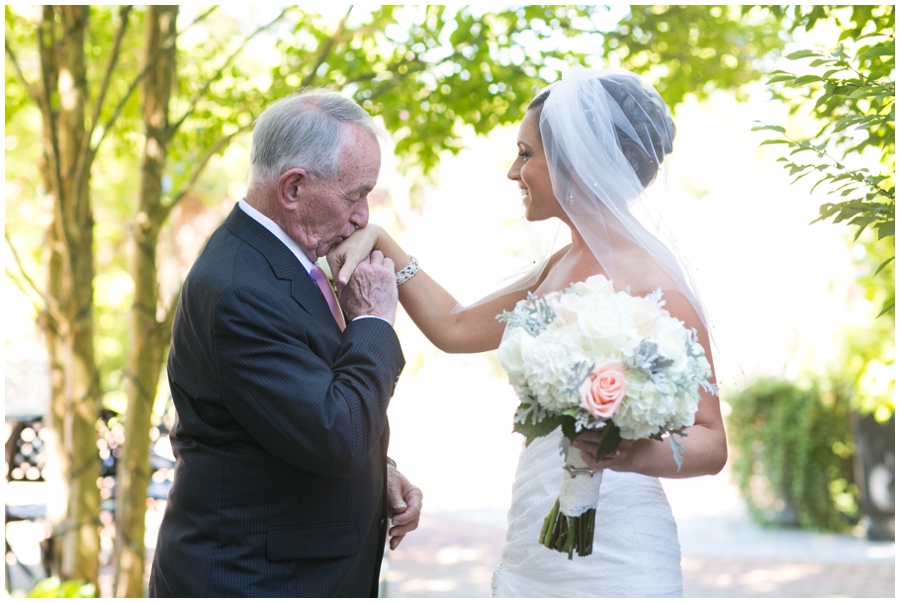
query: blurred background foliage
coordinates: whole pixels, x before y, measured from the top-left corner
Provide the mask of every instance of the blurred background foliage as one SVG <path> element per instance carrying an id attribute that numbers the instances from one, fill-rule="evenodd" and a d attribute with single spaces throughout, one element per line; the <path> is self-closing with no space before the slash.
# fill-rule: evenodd
<path id="1" fill-rule="evenodd" d="M 830 7 L 786 7 L 783 13 L 807 31 L 824 22 L 837 30 L 833 47 L 796 49 L 787 56 L 796 72 L 781 68 L 771 71 L 767 80 L 773 96 L 788 105 L 791 114 L 804 113 L 814 118 L 817 129 L 810 135 L 767 123 L 753 129 L 776 134 L 761 143 L 785 146 L 788 154 L 779 158 L 795 181 L 813 181 L 810 193 L 821 185 L 837 199 L 822 205 L 813 222 L 828 220 L 853 226 L 847 242 L 859 272 L 859 290 L 850 304 L 852 321 L 844 327 L 840 355 L 824 374 L 804 374 L 798 382 L 766 377 L 745 390 L 726 396 L 733 410 L 728 419 L 734 474 L 752 515 L 763 524 L 794 524 L 810 529 L 842 532 L 857 524 L 861 511 L 871 511 L 873 499 L 888 499 L 893 514 L 894 484 L 894 445 L 895 341 L 894 295 L 895 129 L 895 7 L 864 5 L 834 10 Z M 893 521 L 883 532 L 870 516 L 869 535 L 893 539 Z M 890 471 L 890 481 L 878 487 L 869 477 L 880 466 Z M 873 442 L 885 440 L 887 447 L 872 458 Z"/>
<path id="2" fill-rule="evenodd" d="M 894 237 L 895 187 L 895 64 L 894 7 L 856 6 L 846 11 L 844 20 L 815 8 L 806 19 L 806 27 L 813 27 L 817 21 L 834 18 L 841 31 L 834 49 L 802 49 L 790 53 L 786 58 L 809 65 L 798 65 L 800 74 L 779 69 L 772 72 L 768 82 L 773 88 L 773 96 L 785 102 L 793 113 L 804 111 L 815 117 L 820 127 L 812 136 L 794 138 L 782 126 L 764 125 L 757 129 L 775 131 L 776 136 L 762 143 L 787 146 L 789 154 L 778 159 L 796 180 L 815 180 L 811 192 L 822 184 L 838 200 L 821 205 L 818 221 L 831 219 L 834 223 L 846 222 L 856 228 L 855 238 L 869 230 L 893 245 Z M 881 314 L 893 313 L 894 296 L 888 294 L 881 308 Z M 892 252 L 872 269 L 875 275 L 894 260 Z"/>
<path id="3" fill-rule="evenodd" d="M 739 452 L 731 457 L 732 473 L 746 501 L 752 517 L 764 525 L 785 525 L 825 531 L 846 531 L 858 521 L 857 491 L 854 481 L 852 458 L 854 446 L 850 420 L 850 400 L 845 389 L 817 376 L 805 375 L 795 382 L 777 378 L 765 378 L 729 398 L 732 409 L 728 421 L 730 444 Z"/>
<path id="4" fill-rule="evenodd" d="M 97 590 L 95 586 L 85 581 L 78 581 L 74 580 L 62 582 L 56 577 L 50 577 L 42 580 L 35 585 L 28 594 L 28 598 L 93 598 L 97 597 Z"/>
<path id="5" fill-rule="evenodd" d="M 415 179 L 428 179 L 443 153 L 459 153 L 463 132 L 487 133 L 495 127 L 516 122 L 533 95 L 572 64 L 623 67 L 646 75 L 677 114 L 679 103 L 725 89 L 741 99 L 752 84 L 772 79 L 774 66 L 797 33 L 821 29 L 835 41 L 825 52 L 843 51 L 855 70 L 893 87 L 893 55 L 871 51 L 876 35 L 893 35 L 893 6 L 508 6 L 495 11 L 471 6 L 342 6 L 318 11 L 298 6 L 234 9 L 188 5 L 160 12 L 148 7 L 85 6 L 73 8 L 5 6 L 6 85 L 5 102 L 7 277 L 33 305 L 31 318 L 49 343 L 62 331 L 51 327 L 71 294 L 52 287 L 48 249 L 72 260 L 84 252 L 92 274 L 76 278 L 89 294 L 90 306 L 70 309 L 68 321 L 90 313 L 94 324 L 84 337 L 95 352 L 86 369 L 89 403 L 138 418 L 137 432 L 147 433 L 165 411 L 167 396 L 163 365 L 168 344 L 167 326 L 181 282 L 203 242 L 231 206 L 221 200 L 239 198 L 245 172 L 248 135 L 254 118 L 269 102 L 305 86 L 329 86 L 351 96 L 384 124 L 403 169 Z M 893 415 L 893 311 L 872 323 L 878 309 L 893 301 L 893 235 L 877 225 L 861 233 L 849 250 L 860 263 L 859 323 L 847 331 L 846 357 L 835 370 L 853 391 L 839 402 L 881 418 Z M 772 94 L 796 111 L 815 115 L 822 127 L 809 144 L 833 146 L 848 169 L 893 175 L 893 96 L 866 97 L 829 88 L 831 75 L 809 80 L 802 74 L 773 82 Z M 92 244 L 86 253 L 56 237 L 62 220 L 55 211 L 71 201 L 52 182 L 60 141 L 78 131 L 87 141 L 62 179 L 83 168 Z M 96 558 L 96 545 L 62 553 L 61 578 L 97 583 L 97 564 L 66 563 L 78 557 Z M 121 498 L 121 506 L 136 505 L 134 525 L 119 527 L 117 548 L 143 555 L 141 505 Z M 134 566 L 117 574 L 117 596 L 142 596 L 144 580 Z M 752 439 L 765 412 L 748 423 L 729 421 L 734 444 Z M 848 484 L 833 501 L 841 517 L 853 517 L 853 488 Z M 806 393 L 791 390 L 782 404 L 816 408 Z M 155 365 L 142 380 L 140 396 L 128 388 L 141 363 Z M 837 430 L 834 441 L 845 441 L 840 413 L 819 427 Z M 85 76 L 72 82 L 63 63 L 78 60 Z M 155 167 L 148 171 L 150 139 L 163 147 Z M 150 87 L 149 75 L 165 61 L 169 73 Z M 798 498 L 820 494 L 809 484 L 793 486 Z M 69 104 L 75 90 L 86 109 L 74 114 Z M 882 121 L 850 123 L 845 118 L 876 114 Z M 65 21 L 83 35 L 83 41 L 58 30 Z M 154 127 L 146 116 L 154 102 L 162 105 Z M 764 408 L 752 390 L 741 406 Z M 153 32 L 162 40 L 160 50 L 147 50 Z M 136 260 L 141 251 L 156 263 L 141 268 Z M 146 176 L 152 172 L 157 190 L 148 197 Z M 877 182 L 891 191 L 890 220 L 893 214 L 893 180 Z M 834 521 L 814 519 L 803 525 L 835 526 Z M 92 422 L 81 442 L 98 438 Z M 140 501 L 146 480 L 131 485 Z M 76 376 L 64 374 L 53 383 L 75 382 Z M 69 514 L 85 499 L 70 500 Z M 163 28 L 165 16 L 176 23 L 170 30 Z M 783 450 L 813 450 L 801 444 Z M 130 459 L 142 467 L 147 456 Z M 747 454 L 739 444 L 734 459 Z M 138 346 L 152 339 L 152 350 Z"/>

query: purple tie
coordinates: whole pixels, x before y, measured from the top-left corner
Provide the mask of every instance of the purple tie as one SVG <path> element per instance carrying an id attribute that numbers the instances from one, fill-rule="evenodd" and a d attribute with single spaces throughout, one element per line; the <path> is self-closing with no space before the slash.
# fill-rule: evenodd
<path id="1" fill-rule="evenodd" d="M 314 264 L 310 271 L 310 274 L 325 298 L 333 316 L 341 330 L 345 329 L 346 325 L 344 317 L 340 309 L 337 297 L 329 282 L 327 277 L 323 271 Z"/>

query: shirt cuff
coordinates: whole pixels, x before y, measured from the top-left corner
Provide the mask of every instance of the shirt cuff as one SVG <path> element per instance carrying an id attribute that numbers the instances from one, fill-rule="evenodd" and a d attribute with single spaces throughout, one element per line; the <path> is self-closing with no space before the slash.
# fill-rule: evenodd
<path id="1" fill-rule="evenodd" d="M 384 321 L 393 327 L 393 325 L 387 320 L 381 317 L 372 315 L 363 315 L 361 316 L 356 317 L 350 322 L 354 322 L 361 319 L 369 318 L 373 318 Z"/>

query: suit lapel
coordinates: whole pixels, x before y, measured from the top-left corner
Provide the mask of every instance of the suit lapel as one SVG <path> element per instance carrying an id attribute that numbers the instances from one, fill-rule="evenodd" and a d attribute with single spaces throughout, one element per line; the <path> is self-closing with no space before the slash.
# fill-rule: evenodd
<path id="1" fill-rule="evenodd" d="M 262 225 L 248 215 L 236 205 L 225 221 L 226 228 L 262 254 L 270 265 L 277 279 L 291 282 L 291 297 L 322 325 L 329 325 L 339 337 L 340 331 L 322 294 L 313 280 L 301 263 L 294 255 L 278 238 Z"/>

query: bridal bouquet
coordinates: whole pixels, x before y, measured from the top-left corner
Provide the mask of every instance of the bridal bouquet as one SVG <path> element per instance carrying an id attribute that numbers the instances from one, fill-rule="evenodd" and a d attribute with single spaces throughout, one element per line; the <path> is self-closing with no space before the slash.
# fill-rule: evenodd
<path id="1" fill-rule="evenodd" d="M 584 462 L 579 451 L 568 444 L 584 429 L 603 429 L 597 459 L 612 453 L 623 439 L 668 438 L 677 466 L 681 467 L 683 448 L 676 437 L 686 435 L 680 430 L 693 424 L 702 388 L 715 394 L 711 368 L 695 333 L 665 311 L 661 290 L 640 298 L 614 290 L 612 283 L 600 274 L 567 289 L 538 298 L 531 294 L 511 311 L 497 317 L 509 326 L 498 350 L 499 360 L 521 402 L 514 419 L 514 430 L 526 436 L 526 445 L 560 427 L 564 435 L 563 450 L 566 461 L 559 498 L 544 523 L 539 541 L 550 549 L 585 556 L 592 552 L 594 522 L 602 473 L 592 471 Z"/>

